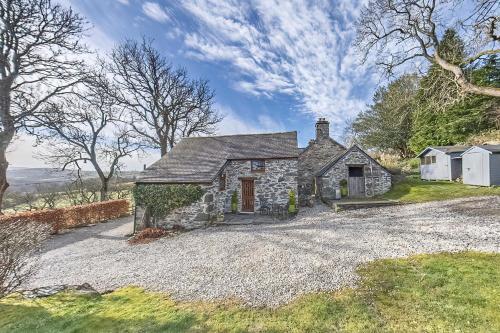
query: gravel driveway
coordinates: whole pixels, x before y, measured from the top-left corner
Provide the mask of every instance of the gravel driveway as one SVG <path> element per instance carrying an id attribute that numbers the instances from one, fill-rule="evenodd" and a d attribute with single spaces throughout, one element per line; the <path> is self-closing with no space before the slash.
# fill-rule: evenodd
<path id="1" fill-rule="evenodd" d="M 169 292 L 176 299 L 189 300 L 240 299 L 248 304 L 274 306 L 285 303 L 300 294 L 315 291 L 333 290 L 356 283 L 355 267 L 360 264 L 377 258 L 400 257 L 412 254 L 469 249 L 500 252 L 500 197 L 483 197 L 335 213 L 323 206 L 302 210 L 298 217 L 291 222 L 263 225 L 243 225 L 210 227 L 159 240 L 149 244 L 129 246 L 124 235 L 131 231 L 132 225 L 130 218 L 74 230 L 50 239 L 41 256 L 42 269 L 32 282 L 31 288 L 65 283 L 72 284 L 89 283 L 101 291 L 131 284 Z"/>

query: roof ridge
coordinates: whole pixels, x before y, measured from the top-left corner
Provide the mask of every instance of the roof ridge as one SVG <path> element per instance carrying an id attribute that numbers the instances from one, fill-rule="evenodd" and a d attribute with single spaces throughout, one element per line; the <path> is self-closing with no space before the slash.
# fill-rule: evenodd
<path id="1" fill-rule="evenodd" d="M 247 136 L 266 135 L 286 134 L 289 133 L 297 133 L 296 129 L 295 131 L 288 131 L 276 132 L 262 133 L 258 133 L 238 134 L 221 135 L 207 136 L 200 136 L 184 137 L 181 139 L 192 139 L 211 138 L 231 137 L 238 136 Z"/>

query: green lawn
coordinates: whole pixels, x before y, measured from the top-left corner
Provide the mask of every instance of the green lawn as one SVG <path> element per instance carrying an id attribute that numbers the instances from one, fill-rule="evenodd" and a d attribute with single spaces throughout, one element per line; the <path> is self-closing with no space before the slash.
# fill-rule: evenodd
<path id="1" fill-rule="evenodd" d="M 422 181 L 416 176 L 410 176 L 401 181 L 395 183 L 390 191 L 383 195 L 382 197 L 387 199 L 398 200 L 402 202 L 422 202 L 438 200 L 444 200 L 464 197 L 494 195 L 500 195 L 500 187 L 485 187 L 466 185 L 457 182 L 443 181 Z"/>
<path id="2" fill-rule="evenodd" d="M 362 278 L 359 288 L 333 293 L 310 294 L 278 309 L 250 308 L 233 303 L 176 303 L 164 294 L 147 292 L 139 288 L 129 287 L 97 297 L 76 296 L 68 293 L 31 301 L 11 297 L 0 301 L 0 332 L 330 332 L 334 331 L 357 332 L 500 332 L 500 254 L 465 252 L 453 254 L 422 255 L 396 260 L 379 260 L 362 267 L 359 271 Z"/>

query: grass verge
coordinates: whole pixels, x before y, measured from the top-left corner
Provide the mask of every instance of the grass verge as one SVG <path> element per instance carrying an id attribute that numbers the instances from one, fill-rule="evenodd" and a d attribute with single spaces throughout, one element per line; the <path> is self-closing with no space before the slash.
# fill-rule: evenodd
<path id="1" fill-rule="evenodd" d="M 358 288 L 344 290 L 334 293 L 319 293 L 307 295 L 285 306 L 275 309 L 245 307 L 236 303 L 174 302 L 164 294 L 147 292 L 140 288 L 128 287 L 97 297 L 82 296 L 66 293 L 35 300 L 25 300 L 13 295 L 0 301 L 0 332 L 330 332 L 334 331 L 355 332 L 376 332 L 385 331 L 412 332 L 432 331 L 447 332 L 460 332 L 464 331 L 487 332 L 500 331 L 500 286 L 500 254 L 463 252 L 415 256 L 405 259 L 377 260 L 360 268 L 359 273 L 362 279 Z"/>
<path id="2" fill-rule="evenodd" d="M 460 198 L 465 197 L 477 196 L 500 195 L 500 187 L 485 187 L 466 185 L 458 182 L 442 181 L 424 181 L 419 179 L 418 176 L 412 176 L 398 182 L 394 183 L 393 188 L 382 196 L 382 198 L 396 200 L 403 202 L 412 203 Z"/>

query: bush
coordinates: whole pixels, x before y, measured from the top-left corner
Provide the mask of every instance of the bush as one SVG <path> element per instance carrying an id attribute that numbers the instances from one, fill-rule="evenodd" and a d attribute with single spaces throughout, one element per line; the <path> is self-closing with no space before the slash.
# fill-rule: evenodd
<path id="1" fill-rule="evenodd" d="M 238 209 L 238 198 L 237 191 L 235 190 L 232 195 L 231 200 L 231 209 L 232 213 L 237 213 Z"/>
<path id="2" fill-rule="evenodd" d="M 130 207 L 128 200 L 112 200 L 110 201 L 98 202 L 90 204 L 53 209 L 34 211 L 27 211 L 14 214 L 4 215 L 0 216 L 0 223 L 7 223 L 15 221 L 20 221 L 24 223 L 30 223 L 34 222 L 51 225 L 52 233 L 56 233 L 60 230 L 96 223 L 128 215 Z"/>
<path id="3" fill-rule="evenodd" d="M 288 212 L 292 214 L 294 214 L 296 211 L 296 198 L 295 193 L 292 189 L 289 193 L 289 203 Z"/>
<path id="4" fill-rule="evenodd" d="M 341 197 L 347 197 L 348 195 L 347 181 L 346 179 L 342 179 L 339 184 L 340 185 Z"/>
<path id="5" fill-rule="evenodd" d="M 48 237 L 50 226 L 38 223 L 25 223 L 20 220 L 14 220 L 3 223 L 0 223 L 0 298 L 1 298 L 12 292 L 19 287 L 33 275 L 36 271 L 37 266 L 33 256 L 39 248 L 44 240 Z"/>
<path id="6" fill-rule="evenodd" d="M 129 244 L 144 244 L 163 237 L 175 235 L 185 230 L 184 226 L 174 225 L 172 229 L 168 230 L 161 228 L 146 228 L 137 233 L 134 237 L 129 240 Z"/>
<path id="7" fill-rule="evenodd" d="M 200 186 L 190 185 L 159 185 L 155 184 L 151 185 L 142 185 L 136 185 L 133 190 L 133 197 L 137 206 L 145 207 L 149 207 L 151 216 L 156 217 L 163 217 L 167 215 L 176 208 L 187 206 L 201 199 L 204 192 Z"/>

